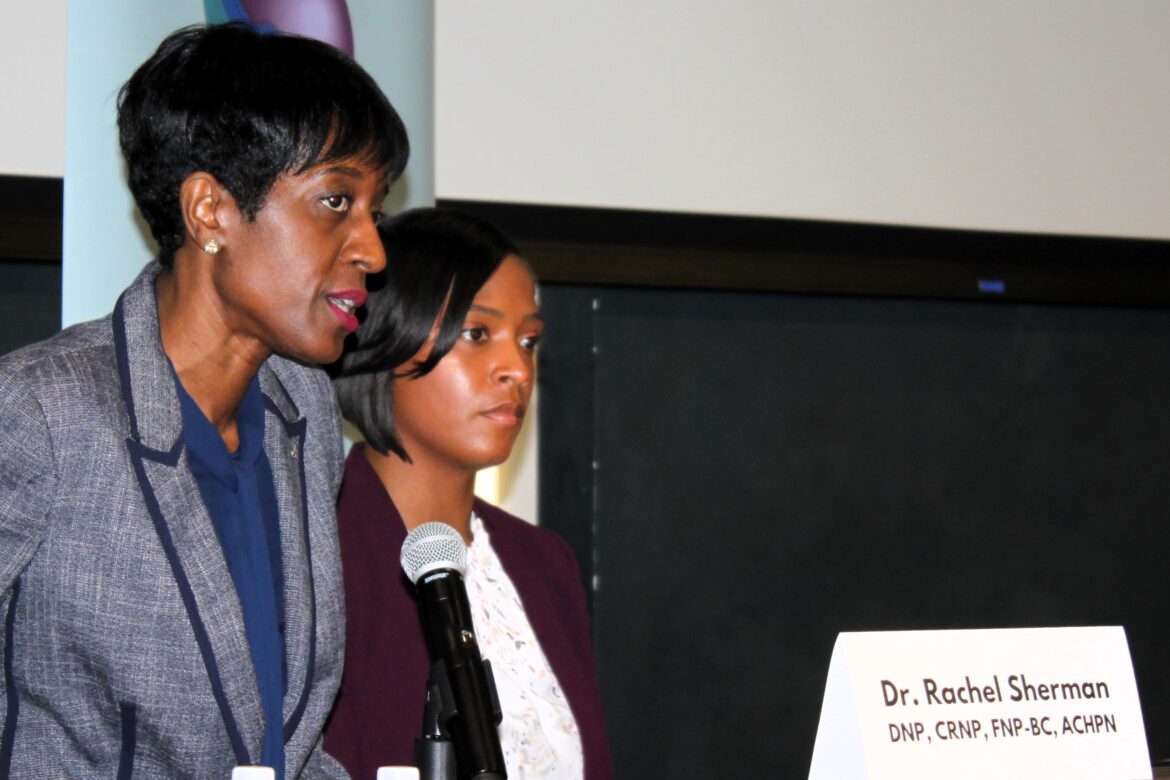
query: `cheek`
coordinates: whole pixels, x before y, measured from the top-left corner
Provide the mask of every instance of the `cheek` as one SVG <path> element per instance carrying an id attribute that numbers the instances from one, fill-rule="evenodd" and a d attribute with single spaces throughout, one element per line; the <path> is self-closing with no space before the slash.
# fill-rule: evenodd
<path id="1" fill-rule="evenodd" d="M 313 278 L 325 272 L 331 267 L 328 251 L 318 234 L 293 220 L 278 226 L 271 226 L 257 234 L 256 251 L 262 254 L 262 261 L 255 263 L 258 271 L 269 275 L 271 284 L 292 288 L 298 288 L 304 291 Z"/>
<path id="2" fill-rule="evenodd" d="M 443 393 L 449 403 L 465 415 L 472 414 L 479 411 L 476 407 L 477 389 L 470 371 L 459 370 L 449 372 L 443 384 Z"/>
<path id="3" fill-rule="evenodd" d="M 418 431 L 433 431 L 432 435 L 440 435 L 449 431 L 453 437 L 470 435 L 468 426 L 482 409 L 475 384 L 460 364 L 448 356 L 441 361 L 431 373 L 414 380 L 407 379 L 397 380 L 394 386 L 394 415 L 396 420 Z"/>
<path id="4" fill-rule="evenodd" d="M 417 379 L 404 379 L 396 380 L 393 392 L 393 406 L 394 418 L 400 428 L 407 428 L 417 431 L 450 429 L 457 420 L 457 400 L 451 396 L 447 384 L 438 380 L 437 369 L 429 374 Z"/>
<path id="5" fill-rule="evenodd" d="M 438 364 L 432 372 L 418 381 L 415 389 L 422 398 L 418 401 L 426 404 L 433 414 L 450 421 L 456 421 L 476 412 L 476 389 L 472 367 L 453 353 L 449 353 Z"/>

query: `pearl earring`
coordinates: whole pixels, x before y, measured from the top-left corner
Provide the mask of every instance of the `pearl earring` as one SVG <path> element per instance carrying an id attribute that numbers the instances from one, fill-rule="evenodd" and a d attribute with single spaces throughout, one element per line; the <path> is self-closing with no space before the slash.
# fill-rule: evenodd
<path id="1" fill-rule="evenodd" d="M 213 255 L 218 253 L 220 250 L 220 246 L 216 239 L 212 238 L 206 241 L 202 248 L 205 253 Z"/>

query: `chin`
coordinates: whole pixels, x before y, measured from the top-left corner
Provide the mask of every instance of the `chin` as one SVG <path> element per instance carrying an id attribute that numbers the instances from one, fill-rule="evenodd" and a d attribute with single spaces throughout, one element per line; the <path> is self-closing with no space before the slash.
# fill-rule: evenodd
<path id="1" fill-rule="evenodd" d="M 498 452 L 485 452 L 477 453 L 474 457 L 469 459 L 469 465 L 476 471 L 478 471 L 499 466 L 505 463 L 510 455 L 511 446 L 502 454 Z"/>
<path id="2" fill-rule="evenodd" d="M 337 361 L 342 355 L 344 343 L 343 339 L 338 339 L 331 343 L 304 344 L 288 349 L 274 349 L 273 351 L 282 357 L 304 364 L 322 366 L 331 364 Z"/>

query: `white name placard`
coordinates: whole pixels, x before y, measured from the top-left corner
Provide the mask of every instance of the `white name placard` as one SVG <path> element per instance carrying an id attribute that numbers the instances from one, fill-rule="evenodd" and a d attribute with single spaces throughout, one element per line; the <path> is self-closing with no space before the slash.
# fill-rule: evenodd
<path id="1" fill-rule="evenodd" d="M 813 780 L 937 780 L 941 778 L 1020 780 L 1050 777 L 1065 780 L 1150 780 L 1152 775 L 1140 706 L 1124 629 L 1120 627 L 840 633 L 833 651 L 809 778 Z"/>
<path id="2" fill-rule="evenodd" d="M 238 766 L 233 769 L 231 776 L 231 780 L 275 780 L 275 771 L 273 768 L 261 766 Z"/>
<path id="3" fill-rule="evenodd" d="M 418 768 L 402 766 L 386 766 L 377 768 L 376 780 L 420 780 L 420 772 Z"/>

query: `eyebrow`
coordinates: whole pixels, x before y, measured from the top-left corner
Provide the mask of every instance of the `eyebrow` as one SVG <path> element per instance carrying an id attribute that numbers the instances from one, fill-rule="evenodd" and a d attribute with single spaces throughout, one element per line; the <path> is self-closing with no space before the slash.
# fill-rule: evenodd
<path id="1" fill-rule="evenodd" d="M 330 166 L 319 171 L 314 176 L 319 177 L 330 175 L 341 175 L 356 178 L 362 178 L 366 173 L 366 171 L 349 165 L 340 164 Z M 388 181 L 386 186 L 389 187 Z"/>
<path id="2" fill-rule="evenodd" d="M 355 179 L 359 179 L 365 174 L 362 170 L 351 166 L 339 164 L 328 167 L 316 173 L 313 178 L 321 178 L 330 175 L 340 175 Z M 384 200 L 388 196 L 391 184 L 388 179 L 383 181 L 382 185 L 379 192 L 381 196 L 380 200 Z"/>
<path id="3" fill-rule="evenodd" d="M 483 313 L 498 318 L 502 318 L 506 315 L 502 311 L 489 307 L 473 304 L 468 311 Z M 527 314 L 522 319 L 525 321 L 538 321 L 543 322 L 543 315 L 539 311 Z"/>

